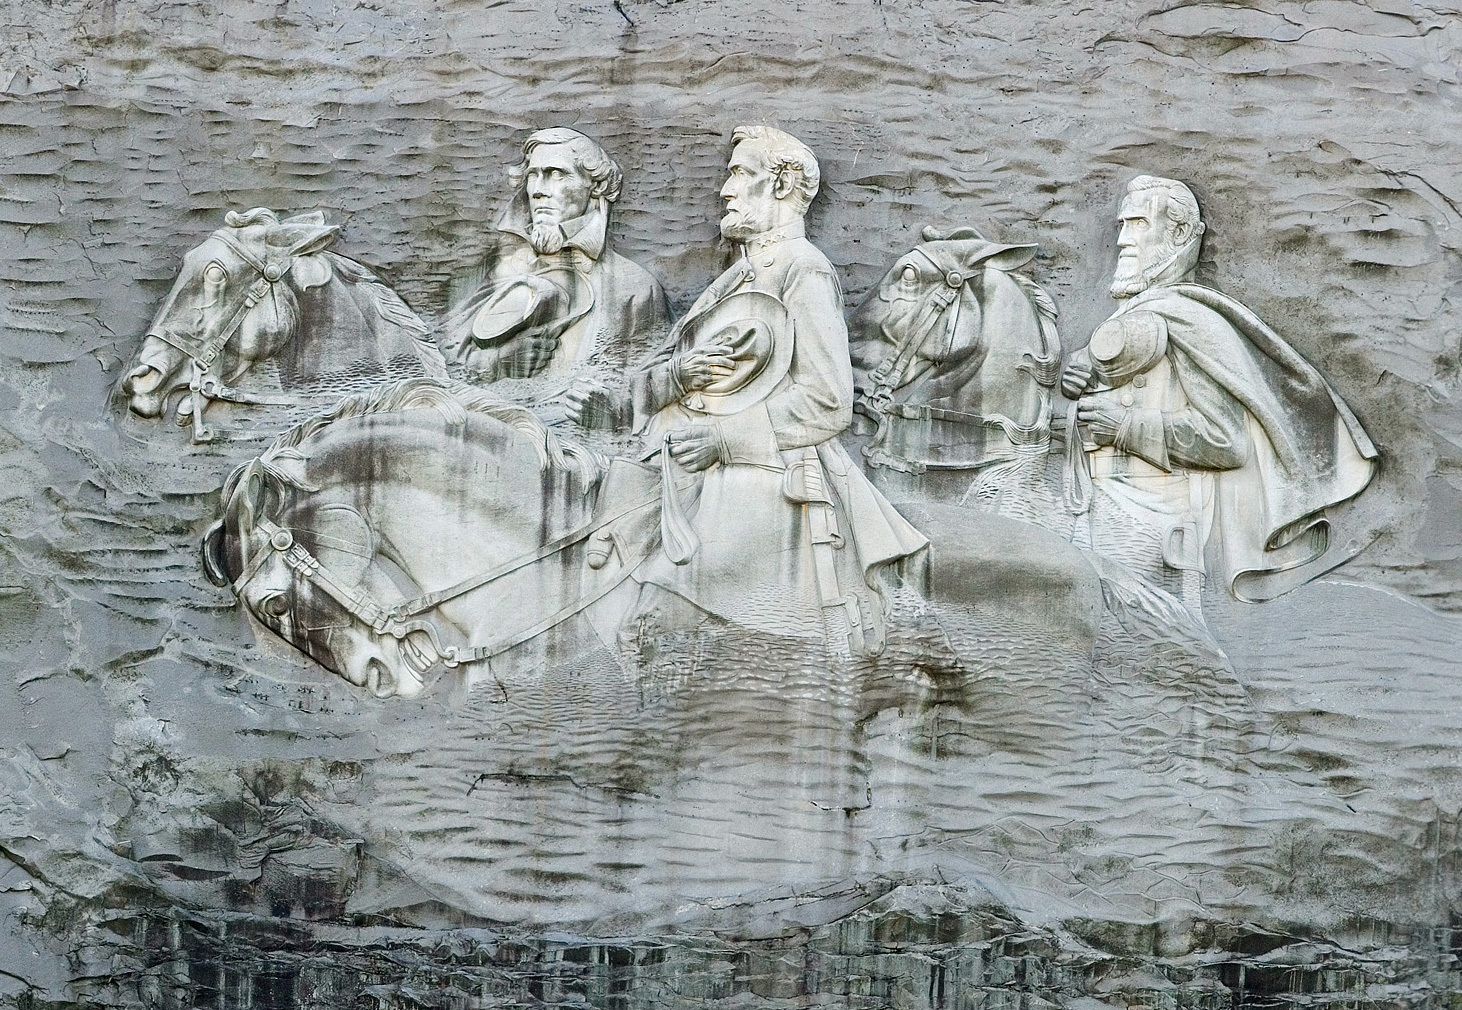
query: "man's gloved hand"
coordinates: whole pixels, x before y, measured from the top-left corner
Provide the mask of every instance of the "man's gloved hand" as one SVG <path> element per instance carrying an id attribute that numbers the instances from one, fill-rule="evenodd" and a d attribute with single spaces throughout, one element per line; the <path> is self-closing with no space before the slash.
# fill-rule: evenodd
<path id="1" fill-rule="evenodd" d="M 728 375 L 734 370 L 734 361 L 731 355 L 731 348 L 723 344 L 710 344 L 677 355 L 673 362 L 676 379 L 681 388 L 687 392 L 699 391 L 715 381 Z"/>
<path id="2" fill-rule="evenodd" d="M 560 397 L 565 418 L 586 428 L 597 429 L 607 429 L 615 427 L 618 421 L 618 401 L 614 392 L 600 380 L 589 378 L 579 378 Z"/>
<path id="3" fill-rule="evenodd" d="M 1114 445 L 1128 410 L 1118 402 L 1112 394 L 1103 393 L 1084 396 L 1077 401 L 1077 419 L 1090 439 L 1098 445 L 1108 446 Z"/>
<path id="4" fill-rule="evenodd" d="M 718 433 L 713 426 L 700 424 L 678 426 L 666 433 L 666 448 L 677 463 L 687 470 L 693 472 L 704 470 L 719 462 L 724 462 L 722 444 Z"/>
<path id="5" fill-rule="evenodd" d="M 498 353 L 497 364 L 498 377 L 511 378 L 527 378 L 535 375 L 549 364 L 559 345 L 559 337 L 534 334 L 510 339 Z"/>
<path id="6" fill-rule="evenodd" d="M 1094 367 L 1090 358 L 1083 350 L 1079 350 L 1070 357 L 1062 373 L 1061 380 L 1061 390 L 1068 400 L 1078 400 L 1088 387 L 1094 374 Z"/>

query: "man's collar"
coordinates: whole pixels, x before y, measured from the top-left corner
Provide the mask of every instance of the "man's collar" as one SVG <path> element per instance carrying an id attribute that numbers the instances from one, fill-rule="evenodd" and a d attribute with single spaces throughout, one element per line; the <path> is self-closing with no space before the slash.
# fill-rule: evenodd
<path id="1" fill-rule="evenodd" d="M 805 237 L 805 221 L 800 217 L 786 224 L 746 239 L 743 243 L 749 253 L 755 253 L 788 241 Z"/>
<path id="2" fill-rule="evenodd" d="M 587 211 L 581 216 L 562 222 L 559 226 L 565 237 L 564 249 L 578 248 L 591 260 L 596 261 L 602 257 L 607 244 L 608 202 L 601 198 L 591 201 Z M 526 196 L 520 188 L 498 222 L 498 230 L 528 241 L 528 230 L 531 219 Z"/>

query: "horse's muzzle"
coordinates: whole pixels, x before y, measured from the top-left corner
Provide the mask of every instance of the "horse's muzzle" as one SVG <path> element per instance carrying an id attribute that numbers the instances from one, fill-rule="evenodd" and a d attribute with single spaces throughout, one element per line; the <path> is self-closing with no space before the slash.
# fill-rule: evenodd
<path id="1" fill-rule="evenodd" d="M 151 333 L 144 338 L 142 350 L 136 359 L 136 363 L 121 381 L 121 391 L 128 399 L 128 406 L 132 413 L 148 418 L 156 418 L 163 413 L 170 388 L 169 375 L 176 370 L 177 364 L 168 353 L 160 338 Z"/>
<path id="2" fill-rule="evenodd" d="M 162 370 L 150 365 L 139 365 L 127 374 L 122 384 L 122 389 L 129 399 L 129 407 L 132 412 L 144 417 L 156 417 L 161 413 L 162 397 L 156 393 L 163 380 Z"/>

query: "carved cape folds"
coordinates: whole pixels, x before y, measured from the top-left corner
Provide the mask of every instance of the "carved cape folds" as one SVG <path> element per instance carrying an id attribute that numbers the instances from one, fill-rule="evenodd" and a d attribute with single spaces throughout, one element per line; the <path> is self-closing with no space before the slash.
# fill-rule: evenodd
<path id="1" fill-rule="evenodd" d="M 1215 470 L 1214 526 L 1209 555 L 1223 581 L 1239 598 L 1260 601 L 1278 596 L 1348 560 L 1343 537 L 1331 537 L 1324 511 L 1361 493 L 1372 477 L 1378 452 L 1354 415 L 1324 377 L 1246 306 L 1214 289 L 1190 282 L 1152 287 L 1131 299 L 1127 312 L 1149 311 L 1163 318 L 1179 374 L 1198 369 L 1240 402 L 1248 416 L 1248 455 L 1241 467 Z"/>

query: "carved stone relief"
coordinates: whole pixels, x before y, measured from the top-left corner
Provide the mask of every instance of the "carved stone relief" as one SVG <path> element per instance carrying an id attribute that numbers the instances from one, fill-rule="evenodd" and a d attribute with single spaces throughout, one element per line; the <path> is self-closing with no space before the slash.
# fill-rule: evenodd
<path id="1" fill-rule="evenodd" d="M 360 263 L 327 250 L 338 232 L 318 211 L 282 219 L 266 208 L 227 213 L 226 225 L 188 253 L 171 292 L 158 310 L 120 386 L 130 412 L 148 419 L 172 412 L 180 426 L 191 424 L 193 441 L 210 441 L 214 436 L 204 416 L 213 402 L 285 406 L 307 401 L 321 407 L 344 392 L 394 375 L 445 375 L 445 363 L 426 325 L 403 301 Z M 265 365 L 272 371 L 267 377 L 258 375 Z"/>
<path id="2" fill-rule="evenodd" d="M 1331 512 L 1361 492 L 1371 480 L 1378 452 L 1348 406 L 1323 377 L 1241 302 L 1191 281 L 1205 228 L 1191 190 L 1176 180 L 1140 176 L 1129 182 L 1119 215 L 1119 257 L 1110 292 L 1122 305 L 1066 367 L 1062 388 L 1075 402 L 1068 426 L 1072 465 L 1073 497 L 1080 512 L 1077 540 L 1126 564 L 1197 611 L 1203 572 L 1212 571 L 1238 599 L 1268 600 L 1345 562 L 1355 549 L 1350 530 L 1333 527 Z"/>
<path id="3" fill-rule="evenodd" d="M 522 146 L 523 160 L 508 172 L 514 193 L 497 226 L 499 244 L 487 277 L 445 320 L 443 341 L 453 366 L 474 383 L 498 385 L 500 393 L 536 405 L 549 421 L 572 421 L 594 431 L 627 426 L 631 409 L 624 379 L 632 365 L 658 342 L 667 323 L 668 308 L 662 287 L 647 270 L 610 248 L 610 212 L 621 193 L 624 174 L 608 153 L 593 140 L 573 130 L 553 128 L 533 132 Z"/>
<path id="4" fill-rule="evenodd" d="M 1141 583 L 1155 617 L 1185 605 L 1201 623 L 1201 574 L 1212 567 L 1238 599 L 1270 599 L 1347 559 L 1330 548 L 1330 511 L 1366 487 L 1377 451 L 1328 382 L 1240 303 L 1190 281 L 1204 230 L 1195 198 L 1180 181 L 1135 177 L 1120 208 L 1119 261 L 1111 292 L 1123 305 L 1061 369 L 1055 303 L 1031 278 L 1012 271 L 1029 263 L 1034 247 L 993 244 L 971 228 L 926 239 L 897 262 L 855 315 L 860 339 L 850 350 L 836 270 L 805 236 L 804 218 L 821 184 L 817 157 L 797 139 L 767 126 L 735 131 L 720 230 L 740 251 L 656 348 L 619 380 L 616 411 L 643 440 L 635 453 L 604 463 L 504 400 L 410 382 L 356 398 L 284 435 L 225 488 L 225 516 L 204 547 L 214 582 L 231 588 L 265 627 L 372 694 L 414 696 L 444 672 L 498 658 L 584 614 L 612 652 L 635 625 L 686 632 L 716 621 L 783 639 L 825 642 L 832 656 L 877 656 L 885 643 L 889 586 L 927 596 L 927 570 L 970 552 L 969 544 L 931 542 L 876 490 L 841 443 L 856 408 L 875 426 L 862 451 L 870 466 L 916 476 L 941 470 L 967 486 L 952 502 L 938 483 L 922 495 L 916 481 L 904 507 L 982 507 L 1053 528 L 1069 517 L 1069 537 L 1117 582 Z M 494 364 L 476 373 L 489 392 L 499 375 L 569 372 L 596 353 L 568 336 L 613 282 L 599 275 L 607 202 L 618 193 L 618 170 L 594 144 L 572 131 L 541 130 L 529 138 L 521 171 L 532 236 L 511 231 L 539 259 L 571 247 L 566 234 L 596 236 L 584 268 L 542 264 L 488 283 L 451 322 L 473 334 L 452 345 L 462 360 L 485 348 Z M 180 280 L 145 345 L 208 360 L 240 327 L 205 324 L 206 338 L 176 331 Z M 314 220 L 311 231 L 272 243 L 296 260 L 263 265 L 257 288 L 291 270 L 319 285 L 306 251 L 334 234 Z M 1050 494 L 1053 421 L 1068 445 L 1062 497 Z M 650 312 L 614 340 L 620 347 L 649 342 L 658 318 Z M 582 312 L 551 292 L 554 272 L 579 278 Z M 205 309 L 220 301 L 225 277 L 215 258 L 203 271 Z M 493 472 L 492 486 L 457 486 L 456 473 Z M 126 381 L 160 383 L 161 365 L 141 364 Z M 248 318 L 259 298 L 251 293 L 226 319 Z M 1058 373 L 1071 408 L 1052 408 Z M 643 303 L 662 300 L 647 274 Z M 237 248 L 229 231 L 209 241 Z"/>
<path id="5" fill-rule="evenodd" d="M 1074 117 L 998 125 L 952 60 L 866 59 L 808 62 L 796 25 L 797 54 L 701 61 L 675 48 L 708 37 L 675 5 L 625 1 L 619 51 L 568 61 L 559 50 L 598 15 L 586 8 L 501 12 L 523 35 L 471 58 L 506 80 L 418 109 L 405 92 L 305 154 L 281 146 L 316 129 L 236 107 L 226 125 L 266 159 L 304 158 L 290 185 L 248 186 L 219 158 L 220 184 L 174 212 L 147 204 L 161 231 L 108 275 L 134 304 L 100 380 L 72 361 L 54 388 L 30 359 L 0 378 L 28 406 L 0 414 L 6 478 L 27 491 L 20 509 L 0 498 L 7 563 L 0 640 L 13 657 L 16 702 L 0 718 L 19 746 L 0 765 L 0 905 L 23 932 L 0 931 L 0 1006 L 314 1007 L 1063 1006 L 1429 1006 L 1462 990 L 1443 930 L 1458 906 L 1451 741 L 1457 623 L 1398 591 L 1407 578 L 1441 587 L 1439 512 L 1405 506 L 1448 422 L 1388 398 L 1431 315 L 1400 295 L 1418 276 L 1347 253 L 1356 203 L 1431 228 L 1414 174 L 1368 174 L 1331 148 L 1250 136 L 1238 112 L 1211 128 L 1201 157 L 1158 100 L 1090 73 L 999 100 Z M 866 9 L 831 3 L 862 36 L 907 49 L 992 18 L 1004 39 L 1089 12 Z M 1203 64 L 1214 10 L 1204 5 L 1141 15 L 1153 52 L 1106 66 L 1109 30 L 1082 48 L 1102 71 Z M 1292 263 L 1303 277 L 1343 276 L 1358 338 L 1316 293 L 1264 277 Z M 1238 165 L 1261 142 L 1275 153 L 1264 208 Z M 389 24 L 421 43 L 422 28 L 379 10 L 360 24 L 372 52 Z M 826 72 L 841 97 L 801 111 L 792 97 Z M 1272 71 L 1242 78 L 1246 100 L 1294 92 Z M 35 206 L 11 201 L 21 175 L 0 173 L 0 225 Z M 1416 43 L 1450 54 L 1462 40 L 1436 24 Z M 1421 244 L 1455 266 L 1448 230 Z M 1451 397 L 1440 349 L 1429 396 Z"/>

